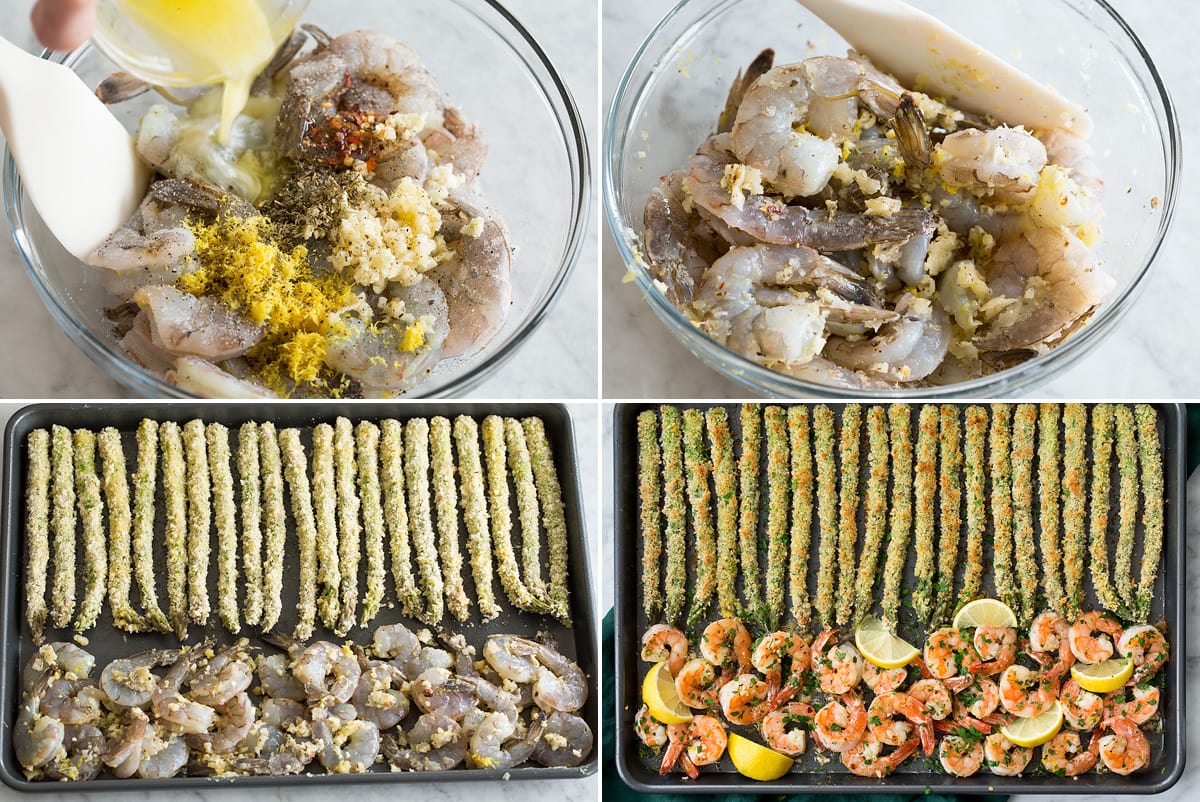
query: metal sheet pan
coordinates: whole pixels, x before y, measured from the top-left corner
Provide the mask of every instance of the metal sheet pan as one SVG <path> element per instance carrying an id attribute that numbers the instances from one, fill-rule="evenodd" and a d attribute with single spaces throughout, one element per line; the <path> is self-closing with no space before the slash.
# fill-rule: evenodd
<path id="1" fill-rule="evenodd" d="M 648 756 L 633 730 L 633 718 L 640 704 L 640 680 L 648 665 L 639 660 L 641 634 L 648 625 L 642 612 L 637 474 L 637 415 L 655 404 L 617 404 L 614 411 L 615 566 L 615 615 L 617 712 L 617 767 L 620 778 L 634 790 L 655 793 L 754 793 L 775 794 L 864 792 L 921 794 L 931 790 L 954 793 L 1043 794 L 1155 794 L 1174 786 L 1183 772 L 1185 757 L 1185 550 L 1186 414 L 1183 405 L 1157 404 L 1165 470 L 1164 546 L 1151 620 L 1166 619 L 1171 653 L 1160 705 L 1163 733 L 1148 733 L 1153 750 L 1149 767 L 1130 776 L 1090 773 L 1077 778 L 1061 778 L 1042 772 L 1003 778 L 982 770 L 971 778 L 959 778 L 926 767 L 919 758 L 910 759 L 897 773 L 881 780 L 860 777 L 847 773 L 836 760 L 818 763 L 811 747 L 796 769 L 774 782 L 755 782 L 736 772 L 727 755 L 716 765 L 703 768 L 699 781 L 691 782 L 677 772 L 664 777 L 657 772 L 657 760 Z M 728 405 L 732 430 L 739 432 L 738 405 Z M 707 404 L 674 404 L 681 408 L 709 408 Z M 915 444 L 917 403 L 913 404 L 913 436 Z M 840 417 L 841 404 L 829 404 Z M 816 559 L 810 560 L 810 571 L 815 570 Z"/>
<path id="2" fill-rule="evenodd" d="M 528 765 L 508 770 L 455 770 L 435 773 L 393 772 L 378 763 L 373 773 L 328 775 L 314 761 L 312 774 L 278 777 L 223 778 L 179 777 L 163 780 L 122 780 L 103 775 L 95 780 L 70 784 L 26 780 L 14 754 L 10 736 L 19 702 L 19 671 L 32 652 L 32 642 L 23 617 L 25 438 L 31 430 L 53 424 L 97 430 L 110 425 L 122 431 L 130 469 L 137 454 L 132 434 L 142 418 L 185 422 L 194 418 L 225 424 L 232 430 L 246 421 L 273 421 L 277 427 L 302 427 L 307 450 L 312 425 L 344 416 L 352 421 L 468 414 L 480 419 L 489 413 L 513 417 L 538 416 L 544 420 L 563 490 L 568 529 L 572 628 L 565 628 L 553 620 L 513 610 L 496 585 L 503 612 L 497 619 L 481 625 L 476 615 L 460 626 L 447 614 L 444 625 L 462 633 L 477 649 L 489 634 L 507 632 L 528 635 L 544 633 L 556 639 L 563 653 L 575 660 L 590 677 L 591 694 L 580 714 L 598 734 L 597 629 L 594 613 L 583 508 L 572 422 L 565 406 L 549 404 L 413 403 L 121 403 L 47 404 L 22 408 L 9 420 L 4 440 L 3 529 L 0 550 L 4 564 L 0 584 L 0 694 L 4 725 L 0 730 L 0 780 L 18 790 L 48 792 L 153 789 L 199 789 L 222 785 L 260 788 L 302 786 L 318 784 L 526 780 L 587 776 L 597 771 L 599 740 L 584 765 L 570 768 L 545 768 Z M 131 635 L 113 628 L 106 608 L 97 627 L 87 632 L 89 650 L 97 657 L 97 670 L 111 659 L 144 649 L 179 645 L 173 636 L 154 634 Z M 276 629 L 289 633 L 296 622 L 294 604 L 287 603 L 296 586 L 297 567 L 292 547 L 284 566 L 284 612 Z M 222 644 L 234 640 L 217 622 L 215 611 L 208 627 L 191 626 L 188 643 L 212 633 Z M 401 620 L 416 629 L 420 623 L 404 619 L 388 604 L 394 597 L 390 590 L 372 627 Z M 72 633 L 48 629 L 46 640 L 69 639 Z M 370 636 L 358 627 L 349 636 L 362 643 Z M 210 570 L 210 598 L 215 599 L 216 567 Z M 469 594 L 475 594 L 468 566 L 463 573 Z M 332 636 L 318 624 L 313 639 Z M 163 507 L 160 494 L 157 525 L 161 528 Z M 288 508 L 289 543 L 295 543 Z M 255 633 L 244 627 L 242 635 L 254 639 Z M 410 727 L 415 713 L 403 724 Z M 161 531 L 155 542 L 161 548 Z"/>

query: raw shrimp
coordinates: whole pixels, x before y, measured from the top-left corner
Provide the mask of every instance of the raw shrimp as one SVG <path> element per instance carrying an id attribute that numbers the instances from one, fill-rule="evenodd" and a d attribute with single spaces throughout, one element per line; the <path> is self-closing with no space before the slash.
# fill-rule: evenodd
<path id="1" fill-rule="evenodd" d="M 1136 723 L 1126 718 L 1111 718 L 1104 721 L 1092 738 L 1099 736 L 1099 755 L 1101 760 L 1110 771 L 1122 775 L 1128 775 L 1146 766 L 1150 756 L 1150 745 L 1145 735 Z M 1107 729 L 1110 733 L 1101 735 Z"/>
<path id="2" fill-rule="evenodd" d="M 671 725 L 668 729 L 669 744 L 660 768 L 660 774 L 667 775 L 678 761 L 693 780 L 699 776 L 698 766 L 715 764 L 721 758 L 727 745 L 727 733 L 720 721 L 712 716 L 701 715 L 695 717 L 690 723 Z"/>
<path id="3" fill-rule="evenodd" d="M 866 304 L 874 301 L 870 286 L 855 273 L 808 248 L 765 245 L 734 249 L 716 261 L 704 275 L 693 303 L 700 320 L 700 327 L 714 339 L 759 363 L 805 364 L 819 354 L 825 344 L 826 314 L 816 296 L 800 292 L 826 289 L 843 298 Z"/>
<path id="4" fill-rule="evenodd" d="M 284 699 L 302 701 L 307 698 L 304 688 L 287 667 L 287 659 L 282 655 L 277 654 L 262 658 L 258 665 L 258 677 L 264 692 L 266 696 L 276 699 Z"/>
<path id="5" fill-rule="evenodd" d="M 726 166 L 732 163 L 728 151 L 728 137 L 719 135 L 708 141 L 690 160 L 688 174 L 684 181 L 684 190 L 694 202 L 734 229 L 744 232 L 764 243 L 778 245 L 800 245 L 823 251 L 854 251 L 873 244 L 906 242 L 917 236 L 932 233 L 936 224 L 934 214 L 921 209 L 902 209 L 887 217 L 870 217 L 859 213 L 839 211 L 831 213 L 826 208 L 816 209 L 788 205 L 779 199 L 756 194 L 745 198 L 740 207 L 733 202 L 729 191 L 722 187 Z"/>
<path id="6" fill-rule="evenodd" d="M 127 712 L 127 720 L 110 738 L 101 757 L 104 763 L 113 769 L 115 776 L 122 778 L 128 778 L 136 772 L 141 762 L 143 743 L 146 736 L 149 720 L 145 713 L 139 708 L 129 708 Z"/>
<path id="7" fill-rule="evenodd" d="M 1054 699 L 1039 674 L 1017 663 L 1005 669 L 1000 676 L 999 685 L 1001 703 L 1006 711 L 1018 717 L 1027 718 L 1039 715 L 1053 704 Z"/>
<path id="8" fill-rule="evenodd" d="M 105 746 L 105 737 L 97 726 L 90 724 L 65 725 L 62 749 L 53 761 L 43 767 L 45 778 L 53 780 L 86 781 L 95 778 L 103 768 L 101 756 Z"/>
<path id="9" fill-rule="evenodd" d="M 64 677 L 51 682 L 41 702 L 40 713 L 56 719 L 67 725 L 81 725 L 95 722 L 101 715 L 103 703 L 108 700 L 92 679 L 68 679 Z"/>
<path id="10" fill-rule="evenodd" d="M 931 634 L 926 642 L 923 655 L 925 665 L 932 678 L 947 679 L 959 674 L 960 665 L 971 645 L 963 637 L 960 631 L 951 627 L 944 627 Z"/>
<path id="11" fill-rule="evenodd" d="M 151 286 L 140 287 L 133 295 L 133 300 L 147 313 L 153 344 L 170 354 L 196 356 L 219 361 L 242 355 L 262 339 L 263 330 L 238 313 L 234 312 L 212 298 L 194 296 L 170 286 Z"/>
<path id="12" fill-rule="evenodd" d="M 918 747 L 920 739 L 913 737 L 887 754 L 883 754 L 883 744 L 869 730 L 860 741 L 841 755 L 841 763 L 855 775 L 874 778 L 886 777 L 902 764 Z"/>
<path id="13" fill-rule="evenodd" d="M 999 246 L 986 268 L 985 279 L 994 296 L 1015 300 L 976 336 L 974 344 L 984 351 L 1007 351 L 1024 348 L 1046 341 L 1075 324 L 1108 296 L 1116 285 L 1113 279 L 1099 269 L 1093 254 L 1076 236 L 1068 232 L 1034 228 Z"/>
<path id="14" fill-rule="evenodd" d="M 39 709 L 43 695 L 52 680 L 52 675 L 46 674 L 22 700 L 14 726 L 14 745 L 18 761 L 27 772 L 32 772 L 53 759 L 61 750 L 65 733 L 64 725 L 56 719 L 42 714 Z"/>
<path id="15" fill-rule="evenodd" d="M 766 678 L 770 703 L 774 706 L 787 702 L 799 692 L 805 674 L 811 666 L 811 649 L 802 637 L 793 633 L 778 631 L 764 636 L 752 653 L 751 664 Z M 784 670 L 787 665 L 786 680 Z"/>
<path id="16" fill-rule="evenodd" d="M 691 708 L 705 710 L 713 708 L 719 705 L 718 693 L 721 686 L 716 669 L 710 661 L 698 657 L 686 663 L 675 678 L 676 691 L 683 703 Z"/>
<path id="17" fill-rule="evenodd" d="M 137 776 L 144 779 L 163 779 L 172 777 L 179 773 L 188 761 L 188 747 L 183 737 L 167 730 L 155 723 L 148 726 L 142 747 L 141 759 L 136 772 Z"/>
<path id="18" fill-rule="evenodd" d="M 972 643 L 974 651 L 973 659 L 969 660 L 966 667 L 973 675 L 992 675 L 1001 673 L 1016 661 L 1017 651 L 1017 630 L 1009 627 L 977 627 L 973 636 Z"/>
<path id="19" fill-rule="evenodd" d="M 806 730 L 811 729 L 815 722 L 815 712 L 811 705 L 803 702 L 792 702 L 770 712 L 761 722 L 761 731 L 764 739 L 770 748 L 783 754 L 793 757 L 803 754 L 807 748 Z"/>
<path id="20" fill-rule="evenodd" d="M 868 721 L 867 711 L 860 697 L 854 693 L 846 693 L 825 705 L 815 713 L 813 732 L 816 739 L 823 748 L 835 752 L 845 752 L 858 743 L 863 737 L 867 729 Z"/>
<path id="21" fill-rule="evenodd" d="M 190 747 L 216 755 L 225 755 L 231 753 L 246 738 L 255 722 L 256 712 L 254 704 L 247 693 L 242 691 L 215 707 L 216 715 L 212 732 L 186 736 Z"/>
<path id="22" fill-rule="evenodd" d="M 495 337 L 505 322 L 512 301 L 511 272 L 511 249 L 505 229 L 497 219 L 479 219 L 479 223 L 455 224 L 456 232 L 449 232 L 450 224 L 444 221 L 443 226 L 451 256 L 427 274 L 442 290 L 447 304 L 449 327 L 442 349 L 443 358 L 475 354 Z M 473 230 L 474 225 L 480 226 L 478 231 Z"/>
<path id="23" fill-rule="evenodd" d="M 647 706 L 643 704 L 635 715 L 634 726 L 635 731 L 642 743 L 652 749 L 658 749 L 666 745 L 668 741 L 667 727 L 652 717 Z"/>
<path id="24" fill-rule="evenodd" d="M 100 677 L 100 687 L 112 702 L 121 707 L 144 707 L 149 704 L 158 686 L 158 678 L 149 670 L 155 667 L 175 663 L 181 656 L 180 650 L 155 649 L 141 652 L 126 658 L 119 658 L 108 663 L 102 671 Z"/>
<path id="25" fill-rule="evenodd" d="M 1129 684 L 1139 684 L 1147 681 L 1157 673 L 1168 660 L 1169 648 L 1165 635 L 1155 627 L 1143 624 L 1130 627 L 1123 632 L 1116 644 L 1117 651 L 1121 656 L 1132 658 L 1135 667 Z"/>
<path id="26" fill-rule="evenodd" d="M 173 366 L 165 370 L 165 376 L 168 382 L 180 388 L 208 398 L 277 398 L 276 394 L 260 384 L 243 377 L 236 376 L 211 362 L 192 356 L 182 356 L 174 359 Z M 148 340 L 139 345 L 129 340 L 137 331 L 138 323 L 122 341 L 122 346 L 138 359 L 144 350 L 144 345 Z M 139 314 L 138 320 L 149 320 L 145 316 Z M 232 363 L 226 360 L 225 367 L 229 367 Z"/>
<path id="27" fill-rule="evenodd" d="M 25 665 L 22 671 L 22 686 L 24 690 L 30 690 L 42 680 L 44 674 L 50 669 L 57 676 L 61 676 L 67 679 L 87 679 L 95 665 L 95 656 L 71 642 L 52 642 L 41 646 Z"/>
<path id="28" fill-rule="evenodd" d="M 676 172 L 665 177 L 659 186 L 652 189 L 644 213 L 644 239 L 645 251 L 655 276 L 665 286 L 667 295 L 677 307 L 691 304 L 697 287 L 705 273 L 718 256 L 714 248 L 695 234 L 692 218 L 684 208 L 683 172 Z"/>
<path id="29" fill-rule="evenodd" d="M 476 695 L 474 686 L 463 679 L 452 674 L 449 670 L 442 668 L 432 668 L 423 672 L 413 681 L 410 691 L 412 701 L 424 712 L 440 713 L 456 719 L 460 718 L 476 706 Z"/>
<path id="30" fill-rule="evenodd" d="M 310 701 L 332 700 L 336 703 L 343 703 L 349 700 L 358 686 L 361 672 L 357 659 L 349 650 L 327 641 L 318 641 L 305 648 L 295 659 L 291 667 L 294 676 L 303 686 Z"/>
<path id="31" fill-rule="evenodd" d="M 391 660 L 400 663 L 397 667 L 401 667 L 404 663 L 417 656 L 421 648 L 421 643 L 415 634 L 403 624 L 396 623 L 378 627 L 373 636 L 373 647 L 376 656 L 381 659 Z"/>
<path id="32" fill-rule="evenodd" d="M 1122 634 L 1122 629 L 1117 621 L 1103 612 L 1094 611 L 1083 614 L 1069 629 L 1069 639 L 1071 650 L 1079 662 L 1090 664 L 1102 662 L 1112 657 L 1114 650 L 1114 643 L 1118 641 Z M 1098 638 L 1095 633 L 1100 633 Z"/>
<path id="33" fill-rule="evenodd" d="M 512 635 L 493 635 L 486 640 L 483 647 L 483 655 L 486 662 L 503 678 L 519 684 L 530 683 L 537 677 L 538 662 L 534 656 L 523 653 L 518 654 L 517 651 L 521 651 L 521 647 L 517 646 L 518 636 Z"/>
<path id="34" fill-rule="evenodd" d="M 1059 695 L 1059 700 L 1062 706 L 1064 721 L 1071 729 L 1081 731 L 1090 731 L 1096 728 L 1105 716 L 1105 698 L 1083 689 L 1074 679 L 1070 679 L 1063 686 Z"/>
<path id="35" fill-rule="evenodd" d="M 402 663 L 398 660 L 391 661 L 398 666 L 406 678 L 413 679 L 432 668 L 452 669 L 455 665 L 455 658 L 445 650 L 430 646 L 422 646 L 414 657 Z"/>
<path id="36" fill-rule="evenodd" d="M 939 305 L 906 293 L 896 305 L 895 310 L 901 319 L 885 324 L 876 335 L 867 339 L 851 340 L 840 337 L 831 338 L 824 352 L 826 358 L 842 367 L 880 375 L 894 382 L 906 383 L 924 380 L 939 367 L 946 358 L 951 338 L 951 328 L 945 312 Z"/>
<path id="37" fill-rule="evenodd" d="M 538 764 L 550 767 L 566 767 L 579 765 L 591 752 L 594 741 L 593 733 L 585 720 L 577 715 L 554 711 L 545 719 L 543 735 L 535 748 L 531 758 Z M 551 735 L 555 736 L 552 744 Z"/>
<path id="38" fill-rule="evenodd" d="M 944 683 L 940 680 L 933 678 L 924 678 L 914 682 L 907 693 L 924 704 L 932 720 L 939 721 L 947 718 L 952 712 L 954 698 Z"/>
<path id="39" fill-rule="evenodd" d="M 862 658 L 855 646 L 848 643 L 836 643 L 838 631 L 834 629 L 822 631 L 812 645 L 812 662 L 821 690 L 830 695 L 846 694 L 857 686 L 862 676 Z M 826 648 L 830 640 L 834 641 L 833 645 Z"/>
<path id="40" fill-rule="evenodd" d="M 514 646 L 517 654 L 536 657 L 540 664 L 533 686 L 533 701 L 544 710 L 550 711 L 573 712 L 581 708 L 588 698 L 588 688 L 586 675 L 578 665 L 547 645 L 526 639 L 518 639 Z"/>
<path id="41" fill-rule="evenodd" d="M 427 713 L 420 716 L 406 735 L 407 747 L 401 747 L 395 737 L 384 737 L 381 742 L 382 751 L 390 764 L 397 770 L 436 771 L 449 770 L 461 764 L 467 757 L 467 739 L 458 721 L 437 713 Z"/>
<path id="42" fill-rule="evenodd" d="M 1160 702 L 1160 690 L 1152 685 L 1136 685 L 1123 688 L 1109 694 L 1105 697 L 1103 706 L 1104 718 L 1127 718 L 1139 726 L 1146 724 L 1157 714 Z"/>
<path id="43" fill-rule="evenodd" d="M 421 140 L 425 148 L 436 153 L 442 164 L 452 164 L 456 173 L 460 174 L 468 182 L 473 181 L 479 174 L 486 159 L 488 148 L 477 126 L 468 124 L 462 117 L 458 109 L 447 106 L 444 111 L 442 126 L 438 128 L 427 127 L 421 134 Z"/>
<path id="44" fill-rule="evenodd" d="M 1004 776 L 1015 776 L 1021 774 L 1029 764 L 1034 751 L 1030 748 L 1017 746 L 1001 733 L 997 732 L 987 736 L 984 741 L 984 752 L 987 766 L 993 774 Z"/>
<path id="45" fill-rule="evenodd" d="M 943 181 L 950 187 L 964 188 L 976 196 L 993 198 L 1000 203 L 1018 205 L 1032 199 L 1042 170 L 1047 164 L 1047 152 L 1043 143 L 1024 129 L 1003 126 L 986 131 L 970 129 L 950 134 L 935 148 L 934 162 Z"/>
<path id="46" fill-rule="evenodd" d="M 751 668 L 752 646 L 751 636 L 743 623 L 736 619 L 726 618 L 712 622 L 705 629 L 699 642 L 699 652 L 704 659 L 732 676 L 735 669 L 739 674 Z"/>
<path id="47" fill-rule="evenodd" d="M 669 659 L 668 669 L 673 677 L 678 675 L 688 657 L 689 645 L 686 635 L 676 627 L 663 624 L 656 624 L 647 629 L 642 638 L 641 660 L 654 663 Z M 532 675 L 527 679 L 521 681 L 527 682 L 533 679 Z"/>
<path id="48" fill-rule="evenodd" d="M 416 384 L 430 372 L 443 355 L 443 348 L 450 329 L 449 311 L 446 296 L 436 282 L 426 275 L 410 288 L 394 283 L 385 290 L 385 297 L 403 302 L 405 311 L 404 318 L 393 323 L 368 323 L 355 316 L 344 316 L 340 319 L 345 331 L 331 339 L 325 359 L 330 367 L 361 383 L 368 392 L 384 392 L 401 390 Z M 402 348 L 410 337 L 407 333 L 411 325 L 419 325 L 423 333 L 420 343 L 409 350 Z"/>
<path id="49" fill-rule="evenodd" d="M 223 705 L 248 688 L 253 680 L 253 669 L 250 663 L 246 639 L 241 639 L 237 643 L 218 653 L 202 667 L 192 675 L 189 681 L 189 695 L 194 701 L 213 706 Z"/>
<path id="50" fill-rule="evenodd" d="M 932 755 L 935 744 L 932 720 L 928 710 L 921 701 L 905 693 L 897 692 L 886 692 L 875 697 L 868 709 L 868 718 L 872 735 L 882 743 L 893 746 L 899 746 L 909 739 L 914 726 L 918 732 L 923 749 L 927 756 Z M 905 720 L 896 720 L 897 715 Z"/>
<path id="51" fill-rule="evenodd" d="M 406 717 L 409 711 L 410 703 L 403 689 L 406 683 L 402 672 L 391 663 L 370 661 L 363 669 L 358 685 L 351 700 L 358 711 L 359 717 L 374 724 L 381 730 L 386 730 L 396 725 Z"/>
<path id="52" fill-rule="evenodd" d="M 1059 776 L 1072 777 L 1086 773 L 1094 767 L 1099 757 L 1100 738 L 1092 736 L 1087 748 L 1083 749 L 1081 736 L 1077 732 L 1063 731 L 1042 747 L 1042 765 L 1049 772 Z"/>
<path id="53" fill-rule="evenodd" d="M 944 737 L 939 744 L 938 755 L 942 766 L 949 774 L 959 777 L 969 777 L 977 773 L 985 762 L 984 745 L 978 740 L 965 738 L 958 735 L 951 734 Z"/>
<path id="54" fill-rule="evenodd" d="M 380 732 L 372 722 L 354 719 L 343 721 L 330 714 L 326 708 L 319 706 L 313 711 L 312 732 L 314 740 L 319 746 L 317 757 L 329 773 L 345 773 L 365 771 L 373 765 L 380 751 Z"/>
<path id="55" fill-rule="evenodd" d="M 727 719 L 734 724 L 743 725 L 758 723 L 770 710 L 768 703 L 768 685 L 755 674 L 741 674 L 731 681 L 722 685 L 718 694 L 722 711 Z"/>
<path id="56" fill-rule="evenodd" d="M 210 639 L 186 650 L 159 681 L 151 697 L 151 709 L 157 721 L 171 727 L 173 731 L 184 734 L 205 733 L 211 728 L 216 714 L 212 707 L 185 697 L 180 691 L 183 684 L 193 671 L 200 658 L 212 643 Z"/>
<path id="57" fill-rule="evenodd" d="M 867 661 L 863 666 L 862 675 L 863 682 L 876 694 L 882 694 L 898 690 L 907 681 L 908 673 L 906 668 L 882 669 Z"/>
<path id="58" fill-rule="evenodd" d="M 531 756 L 544 731 L 544 724 L 540 721 L 530 725 L 523 737 L 514 737 L 516 730 L 515 722 L 503 713 L 491 713 L 471 736 L 468 756 L 472 765 L 478 768 L 507 769 L 521 764 Z"/>

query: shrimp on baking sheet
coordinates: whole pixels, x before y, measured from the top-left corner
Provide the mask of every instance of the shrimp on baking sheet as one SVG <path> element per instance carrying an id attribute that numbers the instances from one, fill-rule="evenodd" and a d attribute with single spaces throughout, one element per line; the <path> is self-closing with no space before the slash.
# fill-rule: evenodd
<path id="1" fill-rule="evenodd" d="M 1125 775 L 1131 774 L 1145 767 L 1149 761 L 1150 753 L 1150 745 L 1145 735 L 1135 722 L 1126 718 L 1111 718 L 1104 721 L 1092 736 L 1099 739 L 1099 756 L 1105 767 L 1116 774 Z"/>
<path id="2" fill-rule="evenodd" d="M 718 761 L 724 753 L 727 743 L 727 735 L 724 727 L 719 720 L 711 716 L 699 715 L 689 723 L 671 725 L 668 729 L 669 744 L 659 771 L 664 775 L 670 772 L 676 763 L 680 764 L 691 779 L 699 778 L 699 766 L 710 765 Z"/>

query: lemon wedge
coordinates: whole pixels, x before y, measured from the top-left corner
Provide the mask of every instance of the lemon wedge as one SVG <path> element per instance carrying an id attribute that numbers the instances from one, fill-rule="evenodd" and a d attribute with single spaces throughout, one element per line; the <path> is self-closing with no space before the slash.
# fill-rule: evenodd
<path id="1" fill-rule="evenodd" d="M 953 627 L 957 629 L 977 628 L 981 626 L 1017 628 L 1017 620 L 1013 611 L 1004 603 L 995 599 L 985 598 L 975 600 L 962 607 L 955 616 L 953 622 Z"/>
<path id="2" fill-rule="evenodd" d="M 793 759 L 734 733 L 729 736 L 727 750 L 734 765 L 743 776 L 759 781 L 770 781 L 778 779 L 788 772 L 794 764 Z"/>
<path id="3" fill-rule="evenodd" d="M 855 644 L 864 658 L 879 668 L 892 669 L 904 667 L 918 657 L 919 653 L 917 648 L 890 632 L 882 620 L 874 617 L 867 617 L 855 631 Z"/>
<path id="4" fill-rule="evenodd" d="M 1071 673 L 1076 682 L 1084 689 L 1090 692 L 1100 694 L 1116 691 L 1127 683 L 1131 676 L 1134 668 L 1132 659 L 1128 658 L 1106 660 L 1095 664 L 1084 664 L 1078 663 L 1072 666 Z"/>
<path id="5" fill-rule="evenodd" d="M 692 720 L 693 715 L 679 697 L 673 678 L 667 667 L 667 660 L 654 665 L 647 674 L 642 684 L 642 699 L 654 719 L 664 724 L 682 724 Z"/>
<path id="6" fill-rule="evenodd" d="M 1062 706 L 1056 700 L 1051 707 L 1044 712 L 1032 718 L 1019 718 L 1009 724 L 1002 727 L 1001 731 L 1005 738 L 1017 746 L 1030 748 L 1039 746 L 1053 739 L 1059 732 L 1063 724 Z"/>

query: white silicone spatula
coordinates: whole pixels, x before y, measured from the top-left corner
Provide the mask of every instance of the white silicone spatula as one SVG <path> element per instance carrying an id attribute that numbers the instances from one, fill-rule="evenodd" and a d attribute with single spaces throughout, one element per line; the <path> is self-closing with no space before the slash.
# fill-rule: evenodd
<path id="1" fill-rule="evenodd" d="M 0 37 L 0 124 L 21 175 L 23 186 L 50 231 L 70 253 L 82 259 L 128 219 L 143 198 L 150 178 L 150 169 L 137 155 L 128 132 L 78 76 L 65 66 L 39 59 Z"/>
<path id="2" fill-rule="evenodd" d="M 1040 129 L 1065 128 L 1086 139 L 1094 127 L 1086 111 L 1054 89 L 1039 82 L 926 13 L 900 0 L 797 0 L 840 34 L 852 47 L 868 56 L 876 65 L 905 84 L 944 98 L 951 104 L 977 114 L 989 114 L 1006 123 Z"/>

